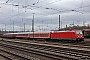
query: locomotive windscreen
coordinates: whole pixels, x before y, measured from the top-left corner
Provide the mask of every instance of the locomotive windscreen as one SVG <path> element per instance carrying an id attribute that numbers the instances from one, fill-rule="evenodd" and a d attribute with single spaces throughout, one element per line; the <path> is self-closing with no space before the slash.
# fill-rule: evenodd
<path id="1" fill-rule="evenodd" d="M 76 33 L 79 34 L 83 34 L 81 30 L 76 30 Z"/>

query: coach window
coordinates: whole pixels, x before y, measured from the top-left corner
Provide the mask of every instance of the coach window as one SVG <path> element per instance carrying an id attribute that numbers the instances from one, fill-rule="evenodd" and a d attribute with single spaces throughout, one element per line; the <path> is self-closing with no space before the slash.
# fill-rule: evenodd
<path id="1" fill-rule="evenodd" d="M 39 34 L 42 36 L 48 36 L 48 34 Z"/>

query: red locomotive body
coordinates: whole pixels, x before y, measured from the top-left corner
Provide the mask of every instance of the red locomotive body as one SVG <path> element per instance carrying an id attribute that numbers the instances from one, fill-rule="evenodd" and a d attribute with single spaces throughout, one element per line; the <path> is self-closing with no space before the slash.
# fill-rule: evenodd
<path id="1" fill-rule="evenodd" d="M 51 35 L 51 39 L 54 39 L 52 38 L 57 39 L 71 39 L 76 38 L 76 36 L 75 32 L 69 31 L 60 31 L 58 32 L 57 30 L 56 32 L 52 32 Z"/>
<path id="2" fill-rule="evenodd" d="M 79 34 L 82 32 L 80 30 L 79 32 L 75 30 L 72 31 L 57 31 L 51 32 L 50 38 L 53 39 L 61 40 L 62 41 L 66 41 L 64 40 L 69 41 L 83 41 L 83 37 L 84 39 L 83 34 Z"/>

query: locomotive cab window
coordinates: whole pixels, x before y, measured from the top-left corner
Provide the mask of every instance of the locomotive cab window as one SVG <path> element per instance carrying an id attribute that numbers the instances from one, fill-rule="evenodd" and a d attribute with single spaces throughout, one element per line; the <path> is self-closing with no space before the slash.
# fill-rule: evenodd
<path id="1" fill-rule="evenodd" d="M 82 31 L 80 30 L 76 30 L 77 35 L 78 34 L 82 34 Z"/>

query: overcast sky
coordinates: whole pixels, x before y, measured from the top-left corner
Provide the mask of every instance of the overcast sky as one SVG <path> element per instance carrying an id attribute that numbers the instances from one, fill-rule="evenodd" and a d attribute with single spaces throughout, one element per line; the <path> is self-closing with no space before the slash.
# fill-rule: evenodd
<path id="1" fill-rule="evenodd" d="M 25 30 L 27 30 L 31 31 L 32 30 L 32 26 L 33 14 L 34 16 L 34 21 L 35 31 L 48 31 L 58 29 L 58 25 L 59 15 L 60 15 L 61 24 L 61 28 L 63 28 L 67 25 L 68 26 L 70 26 L 70 24 L 73 24 L 77 26 L 77 25 L 81 26 L 85 25 L 90 24 L 90 0 L 0 0 L 0 30 L 5 30 L 3 31 L 7 30 L 10 31 L 8 30 L 13 30 L 13 21 L 14 23 L 14 30 L 24 30 L 24 23 L 25 25 Z"/>

